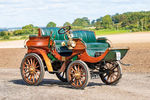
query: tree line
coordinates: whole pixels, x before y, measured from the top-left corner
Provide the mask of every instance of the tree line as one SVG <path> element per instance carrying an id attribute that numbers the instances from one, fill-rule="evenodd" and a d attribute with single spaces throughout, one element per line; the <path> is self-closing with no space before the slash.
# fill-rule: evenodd
<path id="1" fill-rule="evenodd" d="M 71 25 L 73 28 L 80 27 L 78 28 L 91 27 L 95 27 L 96 30 L 103 29 L 117 29 L 115 30 L 125 29 L 133 31 L 149 31 L 150 29 L 150 11 L 143 11 L 139 12 L 127 12 L 122 14 L 118 14 L 118 13 L 114 15 L 110 16 L 112 15 L 106 15 L 102 17 L 100 17 L 91 21 L 90 20 L 88 17 L 78 18 L 77 18 L 72 22 L 74 23 L 65 22 L 63 26 L 67 25 Z M 48 23 L 47 27 L 52 26 L 52 27 L 56 27 L 56 23 L 52 22 Z M 52 25 L 49 25 L 50 24 Z"/>
<path id="2" fill-rule="evenodd" d="M 134 31 L 149 31 L 150 29 L 150 11 L 143 11 L 139 12 L 127 12 L 122 14 L 118 14 L 118 13 L 114 15 L 106 15 L 102 17 L 96 18 L 98 19 L 91 20 L 87 17 L 80 18 L 76 18 L 72 23 L 68 22 L 66 22 L 62 25 L 64 26 L 68 25 L 72 26 L 73 29 L 79 29 L 92 27 L 92 28 L 97 30 L 106 29 L 111 29 L 120 30 L 122 29 Z M 31 24 L 30 24 L 23 27 L 21 28 L 23 29 L 12 31 L 14 32 L 4 31 L 0 32 L 0 36 L 15 36 L 20 35 L 37 34 L 38 32 L 38 27 L 35 26 Z M 50 22 L 45 26 L 48 27 L 55 27 L 57 26 L 55 22 Z"/>

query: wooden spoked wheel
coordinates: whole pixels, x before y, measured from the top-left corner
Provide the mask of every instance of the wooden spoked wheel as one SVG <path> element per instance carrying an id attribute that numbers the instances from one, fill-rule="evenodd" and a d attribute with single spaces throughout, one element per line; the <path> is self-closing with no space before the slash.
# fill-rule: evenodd
<path id="1" fill-rule="evenodd" d="M 112 85 L 113 83 L 113 85 L 117 84 L 122 76 L 122 72 L 121 67 L 119 63 L 120 62 L 108 62 L 110 63 L 106 63 L 103 70 L 104 73 L 102 74 L 100 74 L 101 79 L 104 83 L 108 85 Z"/>
<path id="2" fill-rule="evenodd" d="M 59 72 L 61 73 L 56 73 L 57 78 L 63 82 L 67 82 L 66 72 Z"/>
<path id="3" fill-rule="evenodd" d="M 73 88 L 77 88 L 77 89 L 81 88 L 82 89 L 86 87 L 84 86 L 87 86 L 90 76 L 89 78 L 89 74 L 90 75 L 87 64 L 82 61 L 78 60 L 77 60 L 75 61 L 74 61 L 68 66 L 67 71 L 67 79 L 69 83 L 70 81 L 70 83 Z"/>
<path id="4" fill-rule="evenodd" d="M 44 67 L 43 63 L 41 59 L 38 55 L 34 53 L 29 53 L 31 54 L 27 54 L 22 61 L 21 66 L 21 75 L 23 79 L 27 84 L 32 85 L 38 85 L 43 79 L 45 71 L 44 72 Z"/>

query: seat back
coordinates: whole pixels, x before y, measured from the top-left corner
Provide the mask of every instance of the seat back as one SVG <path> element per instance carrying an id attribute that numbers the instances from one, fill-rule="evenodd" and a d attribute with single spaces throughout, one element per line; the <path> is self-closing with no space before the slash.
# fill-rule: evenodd
<path id="1" fill-rule="evenodd" d="M 50 27 L 46 28 L 41 28 L 42 32 L 42 36 L 49 36 L 52 31 L 52 37 L 56 36 L 55 37 L 55 40 L 64 40 L 64 34 L 59 34 L 58 31 L 60 28 L 56 27 Z"/>
<path id="2" fill-rule="evenodd" d="M 73 33 L 73 37 L 77 37 L 82 39 L 83 41 L 87 43 L 91 43 L 96 42 L 96 38 L 94 32 L 92 31 L 80 30 L 76 30 L 71 33 Z M 55 40 L 64 40 L 64 34 L 59 34 L 58 31 L 60 28 L 56 27 L 50 27 L 48 28 L 41 28 L 42 30 L 42 36 L 49 36 L 52 30 L 53 34 L 51 35 L 54 37 L 55 34 Z"/>
<path id="3" fill-rule="evenodd" d="M 91 43 L 96 42 L 96 38 L 94 32 L 93 31 L 81 30 L 76 30 L 71 33 L 73 33 L 73 37 L 77 37 L 82 39 L 85 43 Z"/>

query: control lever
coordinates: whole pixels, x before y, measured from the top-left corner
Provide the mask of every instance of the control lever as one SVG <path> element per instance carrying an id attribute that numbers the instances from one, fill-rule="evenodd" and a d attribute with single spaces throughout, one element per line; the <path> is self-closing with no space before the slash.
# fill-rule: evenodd
<path id="1" fill-rule="evenodd" d="M 52 50 L 54 50 L 54 45 L 53 47 L 54 44 L 55 34 L 54 37 L 52 41 L 51 51 Z"/>

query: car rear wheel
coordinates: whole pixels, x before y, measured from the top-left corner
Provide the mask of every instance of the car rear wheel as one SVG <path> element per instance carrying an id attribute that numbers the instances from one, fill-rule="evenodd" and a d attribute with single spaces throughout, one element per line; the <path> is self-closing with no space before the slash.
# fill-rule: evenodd
<path id="1" fill-rule="evenodd" d="M 106 63 L 103 67 L 103 74 L 100 74 L 101 79 L 105 84 L 110 85 L 114 85 L 118 83 L 122 76 L 122 70 L 119 62 L 110 62 Z"/>

